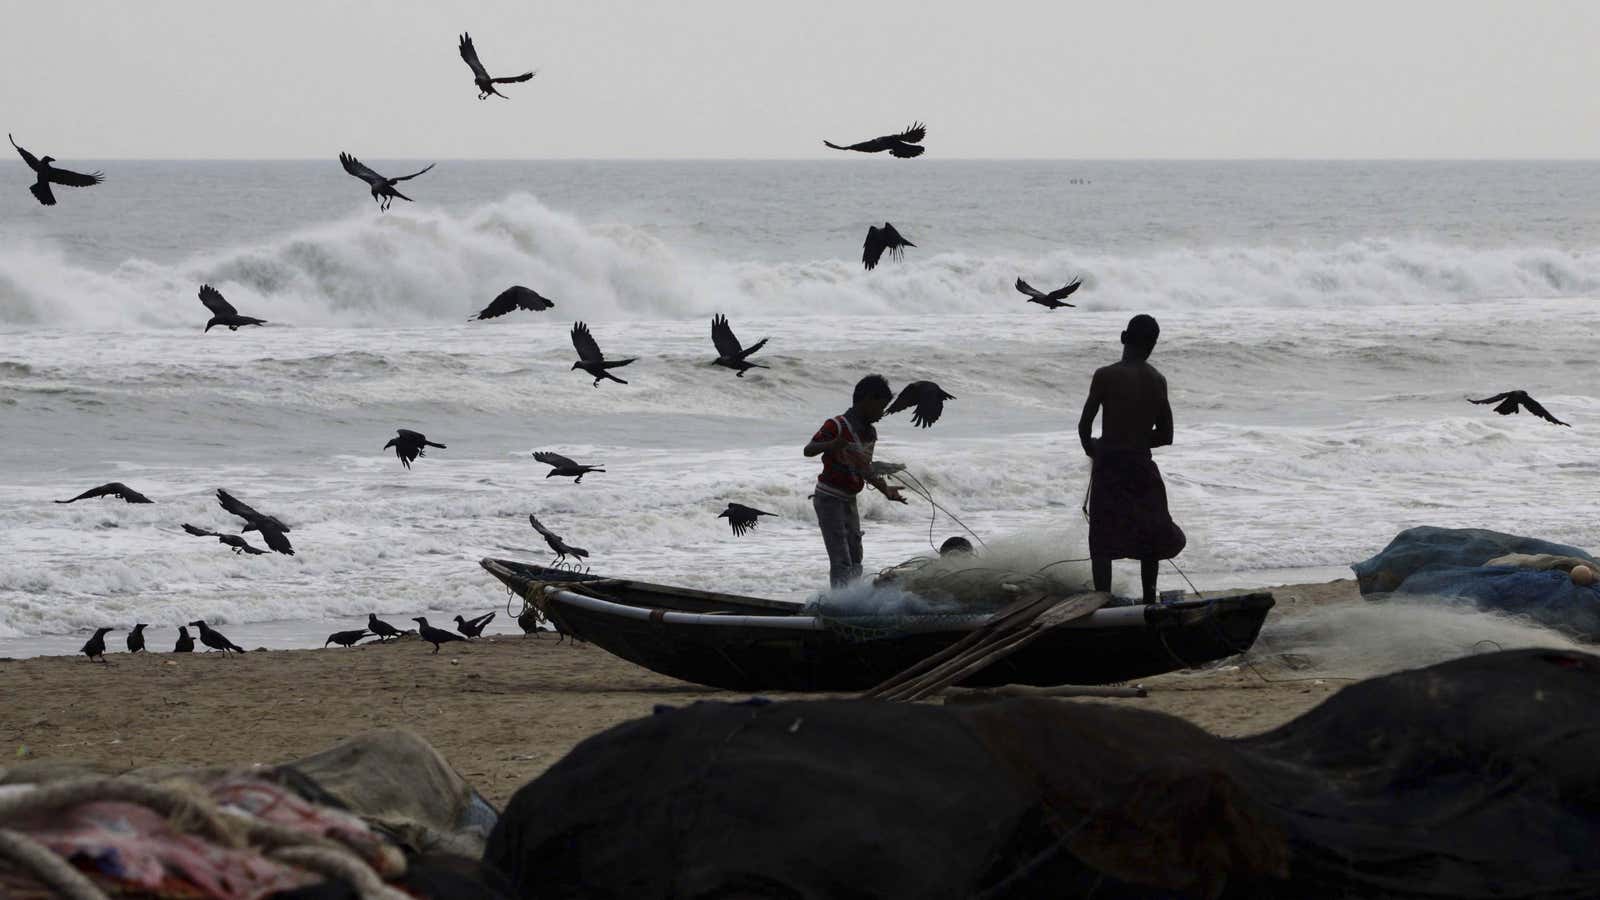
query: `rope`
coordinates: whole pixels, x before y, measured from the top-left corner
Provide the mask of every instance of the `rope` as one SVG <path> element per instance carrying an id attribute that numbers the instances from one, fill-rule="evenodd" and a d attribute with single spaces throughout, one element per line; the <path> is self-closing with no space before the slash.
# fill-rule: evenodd
<path id="1" fill-rule="evenodd" d="M 20 832 L 0 829 L 0 859 L 5 859 L 17 865 L 56 894 L 69 900 L 109 900 L 108 896 L 86 876 L 48 848 Z"/>
<path id="2" fill-rule="evenodd" d="M 964 523 L 960 518 L 933 499 L 932 492 L 915 477 L 906 471 L 890 473 L 890 475 L 903 486 L 928 502 L 935 512 L 930 514 L 929 536 L 928 541 L 931 547 L 938 548 L 933 544 L 932 537 L 937 512 L 943 512 L 987 550 L 988 546 L 979 535 Z"/>

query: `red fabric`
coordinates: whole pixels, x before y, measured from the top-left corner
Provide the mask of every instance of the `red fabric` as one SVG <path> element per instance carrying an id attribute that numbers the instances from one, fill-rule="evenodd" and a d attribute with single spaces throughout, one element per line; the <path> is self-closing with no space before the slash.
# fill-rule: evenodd
<path id="1" fill-rule="evenodd" d="M 844 462 L 839 451 L 829 451 L 822 454 L 823 469 L 818 478 L 818 482 L 838 492 L 850 495 L 855 495 L 862 491 L 865 485 L 864 479 L 852 471 Z M 813 441 L 831 441 L 839 435 L 838 418 L 829 418 L 813 436 Z M 855 435 L 847 430 L 847 434 Z"/>

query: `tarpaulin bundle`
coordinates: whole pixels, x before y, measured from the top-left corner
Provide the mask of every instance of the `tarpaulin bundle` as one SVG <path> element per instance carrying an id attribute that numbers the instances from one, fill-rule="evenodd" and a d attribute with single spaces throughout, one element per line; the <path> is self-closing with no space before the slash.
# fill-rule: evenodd
<path id="1" fill-rule="evenodd" d="M 1600 656 L 1532 650 L 1488 654 L 1361 682 L 1273 732 L 1247 739 L 1223 740 L 1173 716 L 1114 706 L 1029 699 L 954 708 L 858 701 L 694 705 L 625 724 L 590 738 L 515 796 L 491 835 L 483 861 L 507 874 L 522 897 L 963 897 L 1094 896 L 1098 898 L 1570 898 L 1600 896 L 1600 731 L 1591 712 L 1600 704 Z"/>

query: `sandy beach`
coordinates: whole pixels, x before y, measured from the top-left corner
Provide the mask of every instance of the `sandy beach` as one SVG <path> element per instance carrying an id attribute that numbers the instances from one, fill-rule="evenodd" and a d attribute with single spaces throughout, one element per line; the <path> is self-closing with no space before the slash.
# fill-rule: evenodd
<path id="1" fill-rule="evenodd" d="M 554 637 L 493 636 L 434 655 L 415 639 L 322 650 L 272 650 L 228 658 L 216 653 L 109 653 L 107 666 L 68 656 L 0 660 L 0 734 L 4 757 L 87 761 L 122 770 L 144 766 L 276 763 L 321 750 L 347 737 L 381 726 L 404 725 L 426 737 L 484 796 L 499 805 L 590 734 L 650 712 L 656 704 L 682 705 L 701 699 L 738 700 L 742 695 L 685 684 L 633 665 L 589 644 L 557 644 Z M 1328 678 L 1285 679 L 1279 672 L 1262 673 L 1229 661 L 1207 671 L 1171 673 L 1139 682 L 1151 690 L 1147 698 L 1086 701 L 1128 704 L 1182 716 L 1219 735 L 1238 736 L 1270 729 L 1313 707 L 1349 682 Z M 1275 624 L 1314 608 L 1361 602 L 1353 580 L 1270 587 L 1278 602 L 1263 631 L 1269 638 Z"/>

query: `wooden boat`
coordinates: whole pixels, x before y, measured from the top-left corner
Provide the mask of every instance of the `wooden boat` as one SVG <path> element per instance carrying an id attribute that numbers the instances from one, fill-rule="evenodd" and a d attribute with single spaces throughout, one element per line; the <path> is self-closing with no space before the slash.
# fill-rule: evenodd
<path id="1" fill-rule="evenodd" d="M 693 683 L 739 691 L 864 691 L 952 644 L 990 619 L 987 614 L 909 616 L 892 619 L 833 619 L 807 612 L 802 604 L 610 578 L 500 559 L 483 559 L 480 564 L 515 593 L 537 606 L 561 631 L 656 672 Z M 1245 651 L 1252 645 L 1274 600 L 1269 592 L 1213 599 L 1102 608 L 1085 617 L 1053 629 L 1015 654 L 997 661 L 960 682 L 961 686 L 1107 684 L 1198 666 Z"/>

